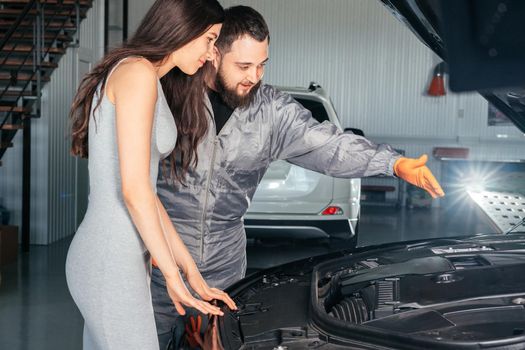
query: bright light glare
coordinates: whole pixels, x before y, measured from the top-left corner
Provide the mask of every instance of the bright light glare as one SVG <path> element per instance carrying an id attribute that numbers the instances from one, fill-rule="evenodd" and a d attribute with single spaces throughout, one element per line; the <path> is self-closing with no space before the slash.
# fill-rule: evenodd
<path id="1" fill-rule="evenodd" d="M 450 205 L 470 205 L 470 200 L 464 201 L 470 197 L 469 193 L 479 193 L 485 191 L 489 191 L 501 181 L 501 173 L 503 165 L 498 165 L 494 163 L 481 163 L 473 162 L 468 167 L 461 166 L 451 169 L 450 180 L 455 179 L 455 183 L 447 182 L 445 191 Z"/>
<path id="2" fill-rule="evenodd" d="M 472 174 L 470 177 L 466 178 L 463 182 L 464 188 L 468 191 L 473 191 L 478 192 L 483 191 L 485 190 L 485 186 L 488 180 L 486 176 L 481 174 Z"/>

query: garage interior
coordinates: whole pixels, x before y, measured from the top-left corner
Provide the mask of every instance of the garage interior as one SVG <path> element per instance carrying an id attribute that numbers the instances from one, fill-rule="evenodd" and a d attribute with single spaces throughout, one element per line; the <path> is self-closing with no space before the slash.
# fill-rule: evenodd
<path id="1" fill-rule="evenodd" d="M 389 144 L 407 157 L 429 156 L 428 165 L 446 192 L 445 198 L 433 200 L 422 191 L 395 178 L 375 177 L 361 179 L 361 206 L 357 247 L 436 238 L 450 238 L 483 233 L 505 233 L 525 218 L 525 135 L 477 93 L 454 93 L 447 88 L 439 93 L 429 92 L 440 58 L 427 47 L 379 1 L 365 0 L 219 0 L 224 7 L 241 4 L 253 7 L 262 13 L 271 31 L 270 58 L 264 78 L 264 83 L 289 87 L 307 87 L 315 81 L 328 93 L 344 128 L 359 128 L 372 142 Z M 47 71 L 51 78 L 49 82 L 42 79 L 37 118 L 32 118 L 28 142 L 22 129 L 8 142 L 0 144 L 0 204 L 2 223 L 0 227 L 0 349 L 81 349 L 83 319 L 69 294 L 65 280 L 64 265 L 69 244 L 87 206 L 87 162 L 70 156 L 67 135 L 69 108 L 77 83 L 103 55 L 106 48 L 114 46 L 134 31 L 153 0 L 93 0 L 79 3 L 78 26 L 74 25 L 68 33 L 72 41 L 66 44 L 56 67 Z M 255 238 L 248 236 L 248 275 L 276 265 L 352 247 L 350 242 L 343 239 L 290 239 L 286 237 Z M 8 15 L 8 1 L 0 0 L 0 41 L 10 28 L 4 26 L 17 18 Z M 1 75 L 10 73 L 13 69 L 0 61 Z M 0 44 L 2 58 L 13 41 Z M 24 150 L 29 151 L 30 163 L 25 162 Z"/>

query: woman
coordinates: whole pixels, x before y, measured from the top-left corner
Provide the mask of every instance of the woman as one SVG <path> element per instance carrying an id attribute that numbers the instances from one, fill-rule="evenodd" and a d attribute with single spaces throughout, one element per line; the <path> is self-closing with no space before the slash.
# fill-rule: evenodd
<path id="1" fill-rule="evenodd" d="M 220 309 L 207 302 L 213 299 L 224 301 L 230 308 L 235 308 L 233 301 L 222 291 L 208 287 L 174 228 L 156 194 L 155 186 L 159 160 L 171 154 L 184 157 L 186 166 L 182 170 L 183 174 L 195 158 L 195 147 L 207 128 L 202 103 L 204 91 L 203 76 L 196 71 L 211 58 L 213 45 L 219 34 L 223 15 L 222 6 L 215 0 L 157 0 L 148 12 L 131 40 L 107 55 L 82 82 L 72 104 L 72 151 L 74 155 L 87 157 L 89 152 L 90 192 L 88 210 L 70 246 L 66 263 L 66 277 L 71 294 L 84 318 L 84 349 L 159 349 L 149 288 L 149 254 L 154 257 L 167 281 L 168 291 L 179 313 L 184 314 L 184 306 L 192 307 L 206 314 L 221 315 Z M 166 93 L 176 95 L 176 122 L 168 106 L 159 79 L 169 73 L 176 77 L 168 87 Z M 195 299 L 186 288 L 179 272 L 180 267 L 192 289 L 204 300 Z M 177 125 L 189 142 L 178 142 L 175 152 Z"/>

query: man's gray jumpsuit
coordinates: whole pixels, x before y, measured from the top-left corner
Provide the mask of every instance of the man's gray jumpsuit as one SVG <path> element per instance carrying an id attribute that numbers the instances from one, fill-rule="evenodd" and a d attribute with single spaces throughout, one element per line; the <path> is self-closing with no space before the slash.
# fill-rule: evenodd
<path id="1" fill-rule="evenodd" d="M 282 92 L 269 85 L 262 85 L 250 105 L 243 109 L 237 108 L 217 136 L 213 121 L 211 104 L 206 97 L 206 103 L 209 114 L 209 130 L 204 140 L 198 147 L 198 164 L 187 173 L 185 186 L 167 180 L 160 175 L 157 185 L 158 195 L 179 234 L 189 250 L 203 276 L 210 286 L 223 289 L 244 277 L 246 266 L 246 240 L 243 219 L 257 186 L 272 161 L 283 160 L 308 169 L 336 177 L 349 178 L 382 175 L 393 176 L 393 163 L 400 157 L 389 145 L 376 145 L 365 138 L 349 133 L 343 133 L 334 125 L 328 122 L 318 123 L 311 115 L 310 111 L 301 106 L 288 94 Z"/>

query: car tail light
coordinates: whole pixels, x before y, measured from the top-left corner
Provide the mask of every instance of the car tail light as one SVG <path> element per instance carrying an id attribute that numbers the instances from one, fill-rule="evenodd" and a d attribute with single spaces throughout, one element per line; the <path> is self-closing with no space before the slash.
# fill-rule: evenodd
<path id="1" fill-rule="evenodd" d="M 323 215 L 341 215 L 343 214 L 343 210 L 339 207 L 335 206 L 330 206 L 323 210 L 324 211 L 320 214 Z"/>

